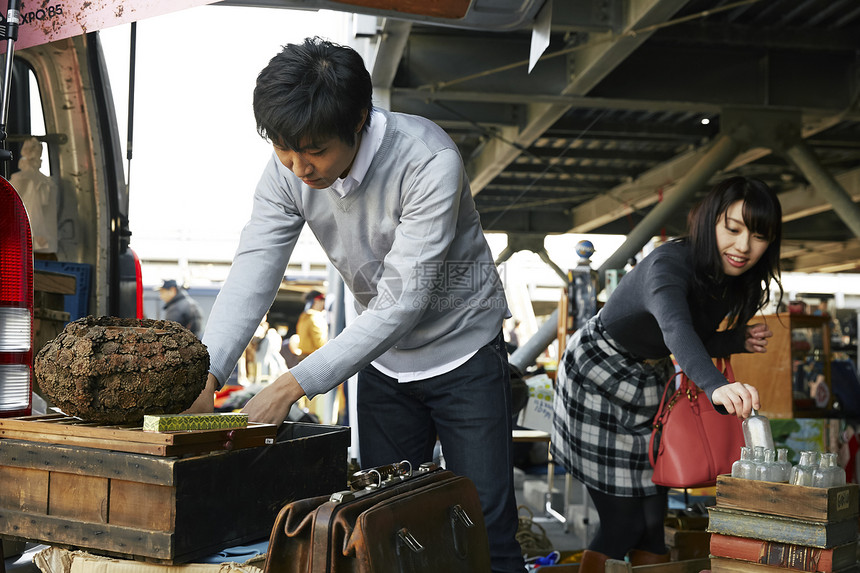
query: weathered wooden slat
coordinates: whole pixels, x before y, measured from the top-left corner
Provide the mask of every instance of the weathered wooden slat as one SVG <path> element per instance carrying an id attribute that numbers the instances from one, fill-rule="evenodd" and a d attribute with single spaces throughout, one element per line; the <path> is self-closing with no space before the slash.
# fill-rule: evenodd
<path id="1" fill-rule="evenodd" d="M 19 431 L 12 429 L 0 429 L 0 438 L 21 440 L 33 442 L 86 447 L 160 456 L 166 456 L 169 446 L 165 444 L 154 444 L 126 441 L 115 439 L 104 439 L 70 434 L 66 435 L 60 434 L 45 434 L 40 432 L 26 431 Z"/>
<path id="2" fill-rule="evenodd" d="M 151 456 L 86 448 L 7 439 L 2 439 L 0 443 L 0 466 L 27 468 L 120 479 L 174 486 L 174 465 L 178 459 L 169 457 Z"/>
<path id="3" fill-rule="evenodd" d="M 270 424 L 252 424 L 244 428 L 182 431 L 176 432 L 144 432 L 141 427 L 123 426 L 100 426 L 59 414 L 0 419 L 0 438 L 7 438 L 49 443 L 72 444 L 88 447 L 153 455 L 172 456 L 223 449 L 237 449 L 241 447 L 253 447 L 264 444 L 266 438 L 274 438 L 278 427 Z"/>
<path id="4" fill-rule="evenodd" d="M 47 514 L 49 478 L 49 472 L 45 470 L 0 466 L 0 484 L 4 484 L 0 489 L 0 506 L 13 509 L 41 514 Z"/>
<path id="5" fill-rule="evenodd" d="M 35 520 L 30 513 L 0 509 L 0 534 L 18 538 L 23 535 L 27 539 L 49 544 L 67 545 L 74 547 L 84 547 L 94 550 L 112 552 L 119 555 L 134 555 L 159 560 L 170 560 L 173 553 L 174 533 L 143 530 L 107 524 L 95 524 L 66 518 L 50 516 L 40 516 Z"/>
<path id="6" fill-rule="evenodd" d="M 856 484 L 827 488 L 819 488 L 735 478 L 727 475 L 718 476 L 716 491 L 716 506 L 737 509 L 793 518 L 823 521 L 841 521 L 858 515 L 858 502 L 860 487 Z"/>
<path id="7" fill-rule="evenodd" d="M 146 484 L 122 480 L 111 480 L 109 520 L 111 524 L 151 530 L 166 531 L 173 531 L 175 527 L 175 488 L 154 484 Z"/>
<path id="8" fill-rule="evenodd" d="M 109 479 L 102 477 L 70 474 L 59 472 L 51 472 L 50 477 L 48 509 L 49 515 L 94 523 L 108 523 L 107 516 L 109 500 Z"/>

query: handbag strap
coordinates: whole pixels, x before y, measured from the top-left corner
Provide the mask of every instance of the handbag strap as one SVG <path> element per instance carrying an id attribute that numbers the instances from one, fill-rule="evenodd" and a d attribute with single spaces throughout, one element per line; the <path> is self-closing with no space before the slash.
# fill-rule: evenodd
<path id="1" fill-rule="evenodd" d="M 683 374 L 683 372 L 673 372 L 666 384 L 663 391 L 659 407 L 658 408 L 654 423 L 654 428 L 658 429 L 660 421 L 663 416 L 666 400 L 669 390 L 673 383 L 675 379 L 679 374 Z"/>
<path id="2" fill-rule="evenodd" d="M 724 375 L 730 384 L 736 382 L 736 380 L 730 360 L 730 357 L 725 358 L 716 358 L 716 366 Z"/>
<path id="3" fill-rule="evenodd" d="M 659 436 L 662 430 L 662 426 L 671 408 L 667 406 L 666 400 L 674 381 L 677 376 L 681 376 L 681 381 L 677 390 L 670 395 L 673 397 L 684 390 L 687 384 L 687 376 L 682 372 L 673 372 L 666 384 L 664 388 L 660 403 L 652 427 L 648 450 L 650 463 L 653 469 L 656 463 L 656 447 Z"/>
<path id="4" fill-rule="evenodd" d="M 683 371 L 675 371 L 669 378 L 664 388 L 660 404 L 657 411 L 654 424 L 655 429 L 659 430 L 660 423 L 671 407 L 671 403 L 667 404 L 667 396 L 670 401 L 675 394 L 687 392 L 691 382 L 687 376 Z M 676 390 L 670 394 L 669 390 L 673 387 L 673 383 L 677 377 L 681 377 Z"/>

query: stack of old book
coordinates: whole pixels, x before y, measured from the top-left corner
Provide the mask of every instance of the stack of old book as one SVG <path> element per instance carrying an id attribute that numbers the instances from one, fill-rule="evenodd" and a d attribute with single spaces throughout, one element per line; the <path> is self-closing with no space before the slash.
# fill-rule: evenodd
<path id="1" fill-rule="evenodd" d="M 804 571 L 826 573 L 859 573 L 858 560 L 858 484 L 820 488 L 733 478 L 727 475 L 718 477 L 716 492 L 716 505 L 708 508 L 709 518 L 711 569 L 713 573 L 773 573 L 777 570 Z"/>

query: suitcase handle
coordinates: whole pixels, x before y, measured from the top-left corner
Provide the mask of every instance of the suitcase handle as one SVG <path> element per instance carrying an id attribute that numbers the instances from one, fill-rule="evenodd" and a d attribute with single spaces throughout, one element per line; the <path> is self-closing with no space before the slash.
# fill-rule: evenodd
<path id="1" fill-rule="evenodd" d="M 406 528 L 402 528 L 397 532 L 398 543 L 405 546 L 413 552 L 418 553 L 422 552 L 425 548 L 411 532 Z"/>
<path id="2" fill-rule="evenodd" d="M 475 524 L 466 511 L 460 504 L 455 504 L 450 511 L 452 535 L 455 553 L 462 559 L 466 559 L 468 550 L 466 530 L 473 528 Z"/>
<path id="3" fill-rule="evenodd" d="M 454 552 L 461 560 L 466 560 L 468 556 L 468 536 L 465 531 L 476 526 L 464 508 L 458 503 L 449 508 L 450 523 L 452 534 Z M 418 539 L 409 529 L 404 527 L 397 531 L 397 545 L 408 549 L 409 551 L 397 551 L 398 559 L 401 572 L 415 570 L 413 556 L 422 553 L 425 548 Z"/>
<path id="4" fill-rule="evenodd" d="M 396 463 L 358 471 L 352 474 L 349 485 L 351 491 L 356 491 L 364 489 L 375 489 L 390 485 L 395 482 L 400 482 L 415 475 L 420 475 L 434 471 L 439 468 L 435 463 L 427 462 L 420 464 L 417 470 L 413 470 L 412 464 L 408 460 L 404 460 Z"/>
<path id="5" fill-rule="evenodd" d="M 348 485 L 352 491 L 374 487 L 380 487 L 386 481 L 401 477 L 409 477 L 412 473 L 412 466 L 409 461 L 405 460 L 401 462 L 358 471 L 353 474 Z"/>

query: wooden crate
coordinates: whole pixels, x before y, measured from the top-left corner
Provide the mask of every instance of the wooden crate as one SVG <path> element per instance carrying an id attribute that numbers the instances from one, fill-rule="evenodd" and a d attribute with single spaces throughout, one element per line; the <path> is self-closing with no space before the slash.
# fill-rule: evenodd
<path id="1" fill-rule="evenodd" d="M 61 414 L 47 414 L 4 419 L 0 419 L 0 437 L 61 445 L 72 445 L 109 450 L 163 456 L 173 456 L 205 453 L 217 450 L 229 450 L 273 444 L 277 428 L 270 424 L 250 424 L 244 428 L 158 432 L 143 431 L 141 425 L 100 425 Z"/>
<path id="2" fill-rule="evenodd" d="M 827 488 L 820 488 L 735 478 L 728 475 L 722 475 L 717 477 L 716 494 L 716 507 L 735 509 L 806 520 L 835 522 L 858 517 L 858 494 L 860 487 L 856 484 Z"/>
<path id="3" fill-rule="evenodd" d="M 0 536 L 87 550 L 93 553 L 170 564 L 186 562 L 221 550 L 268 537 L 278 510 L 288 501 L 345 490 L 349 429 L 345 427 L 285 422 L 271 445 L 171 457 L 17 439 L 0 439 Z"/>
<path id="4" fill-rule="evenodd" d="M 665 543 L 670 553 L 670 557 L 671 561 L 682 561 L 694 559 L 701 559 L 708 558 L 709 552 L 710 534 L 704 530 L 684 530 L 666 526 L 664 529 Z"/>

